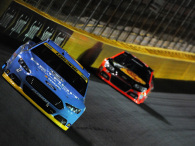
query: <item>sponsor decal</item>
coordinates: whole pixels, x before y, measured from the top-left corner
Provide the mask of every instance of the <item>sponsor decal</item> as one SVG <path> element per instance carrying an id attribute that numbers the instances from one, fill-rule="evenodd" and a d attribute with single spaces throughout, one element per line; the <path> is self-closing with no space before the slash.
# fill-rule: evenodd
<path id="1" fill-rule="evenodd" d="M 23 69 L 20 68 L 16 69 L 16 72 L 21 72 L 22 70 Z"/>
<path id="2" fill-rule="evenodd" d="M 45 82 L 47 83 L 48 81 L 48 85 L 53 89 L 56 90 L 56 88 L 60 90 L 64 90 L 68 95 L 72 95 L 75 99 L 79 100 L 79 98 L 70 91 L 62 82 L 64 82 L 62 78 L 56 73 L 54 71 L 50 70 L 50 72 L 46 70 L 43 66 L 39 65 L 38 61 L 37 63 L 32 57 L 31 60 L 35 62 L 38 67 L 45 75 L 45 77 L 49 80 Z M 69 98 L 69 96 L 65 96 L 68 98 Z"/>
<path id="3" fill-rule="evenodd" d="M 55 106 L 56 106 L 62 102 L 60 101 L 56 103 L 55 102 Z"/>
<path id="4" fill-rule="evenodd" d="M 50 69 L 50 71 L 59 81 L 60 79 L 59 83 L 60 81 L 63 82 L 63 80 L 57 73 Z"/>
<path id="5" fill-rule="evenodd" d="M 47 85 L 49 85 L 53 90 L 57 90 L 56 89 L 53 85 L 52 87 L 52 84 L 47 81 L 46 80 Z"/>
<path id="6" fill-rule="evenodd" d="M 131 71 L 126 68 L 120 68 L 120 70 L 124 72 L 126 74 L 131 78 L 137 82 L 138 82 L 144 85 L 147 83 L 141 79 L 138 75 Z"/>
<path id="7" fill-rule="evenodd" d="M 42 66 L 40 64 L 38 67 L 42 72 L 46 73 L 47 70 Z"/>
<path id="8" fill-rule="evenodd" d="M 46 100 L 43 96 L 34 89 L 31 89 L 34 93 L 40 97 L 46 104 L 47 108 L 49 106 L 50 102 Z"/>
<path id="9" fill-rule="evenodd" d="M 72 59 L 83 69 L 85 68 L 75 59 L 69 54 Z"/>
<path id="10" fill-rule="evenodd" d="M 60 88 L 61 85 L 58 85 L 59 83 L 58 84 L 54 82 L 55 80 L 54 81 L 50 78 L 47 79 L 60 90 L 61 90 L 61 86 Z"/>

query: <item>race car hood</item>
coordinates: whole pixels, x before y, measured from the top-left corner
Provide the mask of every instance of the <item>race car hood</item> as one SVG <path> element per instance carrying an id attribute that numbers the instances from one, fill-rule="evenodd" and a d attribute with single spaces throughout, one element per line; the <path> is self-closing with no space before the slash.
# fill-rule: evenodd
<path id="1" fill-rule="evenodd" d="M 123 67 L 124 68 L 120 68 L 120 70 L 131 78 L 137 82 L 143 84 L 141 85 L 146 85 L 146 82 L 142 80 L 144 79 L 142 79 L 136 74 L 127 68 Z"/>
<path id="2" fill-rule="evenodd" d="M 43 83 L 54 93 L 63 100 L 63 103 L 68 103 L 80 109 L 84 109 L 85 107 L 84 103 L 85 99 L 84 97 L 80 95 L 77 91 L 56 72 L 38 57 L 32 52 L 26 51 L 22 53 L 26 53 L 23 58 L 24 60 L 28 60 L 30 61 L 26 62 L 27 66 L 29 64 L 31 72 L 31 75 L 35 77 L 41 81 Z M 31 58 L 30 60 L 26 58 Z"/>
<path id="3" fill-rule="evenodd" d="M 147 88 L 149 87 L 149 84 L 146 82 L 140 77 L 132 71 L 126 67 L 116 62 L 109 60 L 110 63 L 114 66 L 115 70 L 117 73 L 119 77 L 120 77 L 126 82 L 130 83 L 132 85 L 136 84 L 137 83 L 138 83 Z"/>

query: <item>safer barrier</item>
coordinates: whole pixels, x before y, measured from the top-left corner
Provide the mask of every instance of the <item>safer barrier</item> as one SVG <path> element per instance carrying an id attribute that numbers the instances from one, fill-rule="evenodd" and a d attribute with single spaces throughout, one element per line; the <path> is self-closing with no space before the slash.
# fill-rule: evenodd
<path id="1" fill-rule="evenodd" d="M 89 67 L 98 68 L 100 64 L 104 58 L 109 57 L 124 50 L 130 52 L 142 60 L 147 64 L 154 70 L 154 74 L 156 78 L 160 78 L 180 80 L 195 80 L 195 54 L 165 49 L 142 46 L 130 44 L 114 41 L 82 31 L 54 18 L 43 12 L 19 0 L 14 0 L 10 5 L 1 17 L 0 22 L 0 30 L 11 37 L 15 37 L 20 41 L 26 41 L 32 38 L 36 35 L 42 39 L 50 38 L 53 40 L 64 49 L 66 50 L 74 57 L 85 66 Z"/>

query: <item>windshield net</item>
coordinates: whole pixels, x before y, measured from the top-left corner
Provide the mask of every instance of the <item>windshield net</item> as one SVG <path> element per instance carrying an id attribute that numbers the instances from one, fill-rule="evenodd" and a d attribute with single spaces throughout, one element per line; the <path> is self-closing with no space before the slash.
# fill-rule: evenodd
<path id="1" fill-rule="evenodd" d="M 49 66 L 55 71 L 64 79 L 73 87 L 83 96 L 85 95 L 85 93 L 87 86 L 87 82 L 74 70 L 66 63 L 61 59 L 53 52 L 47 47 L 43 44 L 31 50 L 35 54 Z M 69 62 L 68 62 L 69 64 L 71 63 Z M 66 61 L 67 63 L 67 60 Z"/>

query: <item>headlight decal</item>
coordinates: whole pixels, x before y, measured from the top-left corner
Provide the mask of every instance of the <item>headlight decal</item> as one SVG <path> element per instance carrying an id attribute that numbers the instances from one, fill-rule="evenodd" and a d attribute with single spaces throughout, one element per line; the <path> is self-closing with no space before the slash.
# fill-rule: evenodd
<path id="1" fill-rule="evenodd" d="M 134 84 L 134 88 L 141 92 L 145 92 L 147 89 L 147 88 L 142 86 L 138 84 Z"/>
<path id="2" fill-rule="evenodd" d="M 29 68 L 26 64 L 22 58 L 21 57 L 18 61 L 19 63 L 24 69 L 26 71 L 29 73 L 30 73 L 30 69 Z"/>
<path id="3" fill-rule="evenodd" d="M 105 66 L 110 72 L 114 72 L 115 70 L 115 68 L 110 64 L 108 60 L 106 60 L 105 65 Z"/>
<path id="4" fill-rule="evenodd" d="M 81 110 L 67 103 L 66 102 L 66 107 L 71 111 L 77 114 L 78 114 L 82 111 Z"/>

